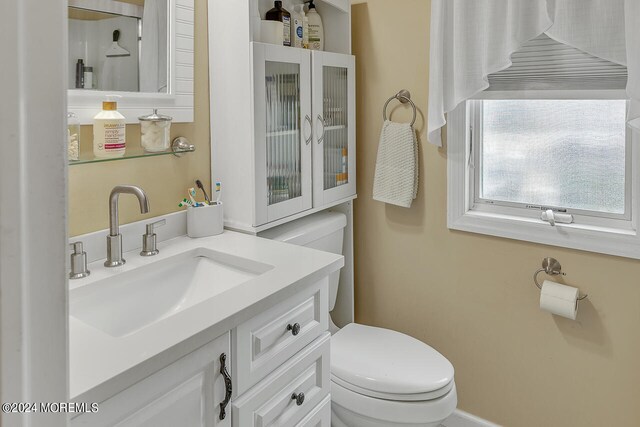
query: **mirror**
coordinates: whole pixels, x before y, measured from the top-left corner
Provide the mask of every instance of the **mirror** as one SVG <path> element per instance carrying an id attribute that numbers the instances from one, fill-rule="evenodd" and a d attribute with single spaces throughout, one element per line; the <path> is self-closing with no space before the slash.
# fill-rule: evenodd
<path id="1" fill-rule="evenodd" d="M 167 93 L 169 72 L 168 65 L 168 0 L 125 0 L 121 1 L 107 0 L 70 0 L 68 12 L 69 66 L 69 88 L 108 91 L 144 92 L 149 93 Z"/>
<path id="2" fill-rule="evenodd" d="M 119 112 L 124 115 L 128 124 L 139 124 L 138 117 L 149 113 L 156 108 L 166 115 L 172 116 L 174 123 L 193 122 L 194 96 L 194 40 L 195 36 L 194 13 L 194 0 L 67 0 L 69 17 L 68 94 L 68 110 L 76 114 L 81 125 L 91 124 L 107 95 L 116 95 Z"/>

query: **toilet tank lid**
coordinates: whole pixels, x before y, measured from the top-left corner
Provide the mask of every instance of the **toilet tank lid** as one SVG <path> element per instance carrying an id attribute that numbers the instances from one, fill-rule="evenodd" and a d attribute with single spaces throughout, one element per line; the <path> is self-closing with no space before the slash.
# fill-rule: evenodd
<path id="1" fill-rule="evenodd" d="M 338 212 L 331 212 L 325 211 L 308 216 L 282 225 L 265 231 L 258 235 L 261 237 L 293 244 L 303 246 L 318 239 L 329 235 L 337 231 L 345 228 L 347 223 L 345 214 Z"/>
<path id="2" fill-rule="evenodd" d="M 332 375 L 361 389 L 392 395 L 406 395 L 432 392 L 446 387 L 454 380 L 454 368 L 446 358 L 430 346 L 410 336 L 391 330 L 352 323 L 346 326 L 331 337 L 331 371 Z"/>

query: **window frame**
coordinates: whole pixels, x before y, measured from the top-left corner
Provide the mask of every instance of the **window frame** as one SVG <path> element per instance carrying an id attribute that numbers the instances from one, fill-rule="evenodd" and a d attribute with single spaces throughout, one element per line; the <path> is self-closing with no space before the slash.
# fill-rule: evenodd
<path id="1" fill-rule="evenodd" d="M 627 126 L 626 163 L 625 214 L 597 214 L 591 211 L 568 210 L 577 220 L 572 224 L 557 223 L 553 226 L 540 219 L 541 210 L 524 208 L 508 202 L 488 203 L 475 199 L 478 192 L 477 173 L 478 139 L 481 135 L 478 123 L 477 104 L 483 100 L 516 99 L 629 99 L 624 90 L 537 90 L 533 91 L 483 91 L 468 101 L 463 102 L 452 112 L 448 114 L 448 208 L 447 221 L 449 229 L 471 232 L 581 250 L 640 259 L 640 236 L 638 232 L 638 224 L 640 203 L 639 162 L 640 151 L 638 135 Z"/>

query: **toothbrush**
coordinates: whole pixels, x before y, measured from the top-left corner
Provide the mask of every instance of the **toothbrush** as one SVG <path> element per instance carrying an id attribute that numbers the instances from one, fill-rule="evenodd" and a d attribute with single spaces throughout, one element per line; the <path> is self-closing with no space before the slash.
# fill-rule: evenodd
<path id="1" fill-rule="evenodd" d="M 185 198 L 177 205 L 180 207 L 193 207 L 194 205 L 191 201 Z"/>
<path id="2" fill-rule="evenodd" d="M 192 204 L 197 206 L 198 202 L 197 204 L 196 199 L 195 201 L 196 192 L 195 188 L 189 188 L 188 191 L 189 197 Z"/>
<path id="3" fill-rule="evenodd" d="M 220 204 L 221 194 L 221 182 L 216 182 L 215 187 L 216 198 L 215 205 Z"/>
<path id="4" fill-rule="evenodd" d="M 205 200 L 209 205 L 211 204 L 211 200 L 210 200 L 204 187 L 202 183 L 198 178 L 195 182 L 198 188 L 201 189 L 204 194 Z"/>

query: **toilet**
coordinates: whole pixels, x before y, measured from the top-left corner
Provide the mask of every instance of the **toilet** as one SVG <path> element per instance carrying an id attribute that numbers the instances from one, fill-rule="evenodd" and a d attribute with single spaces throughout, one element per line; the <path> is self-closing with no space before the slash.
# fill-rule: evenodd
<path id="1" fill-rule="evenodd" d="M 437 426 L 453 413 L 457 404 L 457 394 L 454 379 L 454 368 L 448 360 L 429 345 L 407 335 L 391 330 L 352 323 L 340 329 L 331 322 L 331 367 L 332 427 L 424 427 Z M 346 216 L 342 213 L 324 211 L 260 233 L 261 237 L 340 254 L 342 250 Z M 330 311 L 335 307 L 339 283 L 339 271 L 330 276 Z"/>

